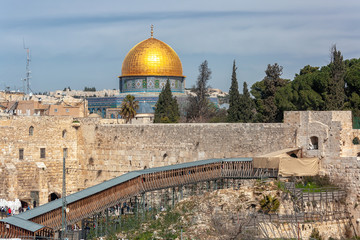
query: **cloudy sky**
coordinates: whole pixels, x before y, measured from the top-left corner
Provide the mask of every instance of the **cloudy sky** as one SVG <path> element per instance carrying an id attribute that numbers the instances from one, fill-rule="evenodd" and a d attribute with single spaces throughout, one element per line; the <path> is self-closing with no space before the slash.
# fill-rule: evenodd
<path id="1" fill-rule="evenodd" d="M 225 91 L 229 90 L 233 59 L 237 62 L 240 87 L 245 80 L 250 84 L 263 79 L 267 64 L 278 63 L 284 67 L 283 77 L 291 79 L 304 65 L 321 66 L 329 63 L 329 48 L 335 43 L 346 59 L 351 58 L 360 58 L 360 1 L 356 0 L 341 1 L 337 0 L 296 0 L 292 1 L 286 0 L 251 0 L 247 1 L 233 0 L 169 0 L 159 1 L 137 0 L 131 1 L 109 0 L 64 0 L 60 1 L 38 0 L 0 0 L 0 88 L 22 89 L 22 80 L 25 76 L 26 52 L 23 48 L 23 39 L 31 51 L 31 68 L 32 72 L 31 87 L 34 92 L 57 90 L 69 86 L 73 89 L 82 89 L 86 86 L 101 89 L 119 88 L 117 76 L 121 75 L 122 62 L 128 51 L 137 43 L 150 37 L 150 24 L 155 26 L 154 36 L 168 44 L 178 53 L 183 65 L 183 72 L 187 77 L 187 88 L 194 84 L 198 75 L 198 66 L 207 59 L 212 72 L 211 86 Z"/>

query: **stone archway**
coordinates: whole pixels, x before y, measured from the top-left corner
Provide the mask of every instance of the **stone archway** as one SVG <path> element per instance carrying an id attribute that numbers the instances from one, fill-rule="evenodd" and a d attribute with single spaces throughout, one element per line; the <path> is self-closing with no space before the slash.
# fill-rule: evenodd
<path id="1" fill-rule="evenodd" d="M 48 202 L 54 201 L 55 200 L 61 198 L 61 195 L 58 193 L 54 192 L 50 194 L 49 194 L 48 198 Z"/>

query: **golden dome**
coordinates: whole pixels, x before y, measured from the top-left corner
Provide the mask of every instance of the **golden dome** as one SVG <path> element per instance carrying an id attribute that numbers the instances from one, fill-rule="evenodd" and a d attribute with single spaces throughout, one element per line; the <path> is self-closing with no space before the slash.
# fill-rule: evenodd
<path id="1" fill-rule="evenodd" d="M 174 50 L 170 46 L 163 42 L 152 37 L 139 43 L 132 48 L 128 53 L 123 62 L 122 67 L 122 77 L 129 76 L 178 76 L 183 77 L 182 72 L 182 65 L 180 60 L 178 56 Z"/>

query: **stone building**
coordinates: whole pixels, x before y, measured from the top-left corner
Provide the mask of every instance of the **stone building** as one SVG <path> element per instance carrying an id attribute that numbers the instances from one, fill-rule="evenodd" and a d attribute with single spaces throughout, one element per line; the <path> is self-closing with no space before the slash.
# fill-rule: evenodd
<path id="1" fill-rule="evenodd" d="M 11 101 L 16 101 L 23 100 L 25 96 L 26 95 L 22 92 L 6 91 L 0 91 L 0 102 Z"/>

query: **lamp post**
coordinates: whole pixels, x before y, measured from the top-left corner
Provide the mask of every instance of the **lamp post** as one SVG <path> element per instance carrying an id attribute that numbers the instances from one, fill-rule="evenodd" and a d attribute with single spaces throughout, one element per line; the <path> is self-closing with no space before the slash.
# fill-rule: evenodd
<path id="1" fill-rule="evenodd" d="M 61 238 L 64 239 L 65 239 L 66 234 L 67 230 L 66 211 L 66 162 L 67 152 L 67 148 L 64 148 L 63 151 L 63 172 L 62 191 L 62 234 Z"/>

